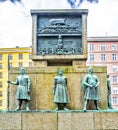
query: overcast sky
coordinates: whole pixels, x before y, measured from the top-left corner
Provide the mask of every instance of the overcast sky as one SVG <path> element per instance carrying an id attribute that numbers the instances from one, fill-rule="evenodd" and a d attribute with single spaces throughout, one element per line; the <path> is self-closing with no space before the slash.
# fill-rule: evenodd
<path id="1" fill-rule="evenodd" d="M 14 4 L 8 0 L 4 2 L 1 2 L 0 5 L 0 47 L 7 47 L 24 46 L 29 46 L 31 45 L 32 33 L 32 20 L 30 14 L 30 9 L 58 9 L 62 9 L 66 8 L 69 9 L 72 7 L 68 4 L 67 0 L 22 0 L 22 4 L 21 5 L 18 1 Z M 88 34 L 89 38 L 91 36 L 118 36 L 118 0 L 99 0 L 99 3 L 94 3 L 90 4 L 87 0 L 82 0 L 84 1 L 80 6 L 79 8 L 82 9 L 89 9 L 88 18 L 88 24 L 87 22 L 88 30 Z"/>

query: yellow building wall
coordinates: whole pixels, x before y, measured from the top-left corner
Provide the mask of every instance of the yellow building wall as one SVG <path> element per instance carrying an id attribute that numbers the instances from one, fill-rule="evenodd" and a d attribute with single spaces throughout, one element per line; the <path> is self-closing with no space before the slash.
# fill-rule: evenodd
<path id="1" fill-rule="evenodd" d="M 1 94 L 3 95 L 0 94 L 0 110 L 4 110 L 7 109 L 8 100 L 7 96 L 8 98 L 8 86 L 7 82 L 8 78 L 8 55 L 11 54 L 12 54 L 13 58 L 12 60 L 9 60 L 9 63 L 12 64 L 12 67 L 17 67 L 21 68 L 19 66 L 19 62 L 22 62 L 23 63 L 23 67 L 29 67 L 29 62 L 32 62 L 32 66 L 33 64 L 31 57 L 30 59 L 29 56 L 30 55 L 32 54 L 32 49 L 29 47 L 25 47 L 23 48 L 0 48 L 0 55 L 2 55 L 2 59 L 0 59 L 0 64 L 2 64 L 2 68 L 0 68 L 0 73 L 2 73 L 2 77 L 0 78 L 0 82 L 2 82 L 2 87 L 0 87 L 0 93 L 3 93 Z M 22 54 L 23 55 L 23 59 L 20 59 L 19 61 L 19 54 Z"/>

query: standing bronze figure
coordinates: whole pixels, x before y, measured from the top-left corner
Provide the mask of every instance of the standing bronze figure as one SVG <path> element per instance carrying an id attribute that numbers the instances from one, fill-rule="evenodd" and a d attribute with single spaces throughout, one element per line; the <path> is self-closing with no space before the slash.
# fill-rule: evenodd
<path id="1" fill-rule="evenodd" d="M 60 70 L 59 69 L 58 74 L 54 79 L 54 86 L 53 90 L 54 88 L 53 94 L 54 92 L 54 101 L 57 105 L 57 108 L 54 110 L 59 110 L 60 103 L 61 104 L 65 105 L 64 106 L 64 110 L 69 110 L 66 108 L 66 104 L 69 103 L 69 100 L 67 88 L 67 80 L 66 76 L 63 76 L 63 72 L 64 71 Z"/>
<path id="2" fill-rule="evenodd" d="M 25 68 L 21 68 L 21 72 L 20 70 L 21 75 L 18 76 L 16 80 L 16 82 L 9 81 L 7 82 L 14 85 L 18 85 L 17 93 L 16 97 L 18 101 L 18 107 L 14 110 L 17 111 L 21 109 L 22 102 L 25 101 L 26 107 L 26 111 L 30 111 L 29 107 L 30 95 L 30 77 L 27 75 L 25 75 Z"/>
<path id="3" fill-rule="evenodd" d="M 113 109 L 111 101 L 111 83 L 110 82 L 109 75 L 107 75 L 107 83 L 108 95 L 108 107 L 109 109 Z"/>
<path id="4" fill-rule="evenodd" d="M 98 78 L 94 73 L 93 75 L 94 71 L 92 67 L 90 67 L 89 70 L 88 74 L 86 75 L 83 81 L 84 91 L 85 92 L 84 99 L 85 99 L 84 106 L 84 111 L 86 111 L 87 105 L 89 100 L 94 100 L 94 103 L 96 107 L 96 110 L 99 110 L 98 103 L 100 99 L 100 96 L 98 91 L 98 87 L 100 83 Z"/>

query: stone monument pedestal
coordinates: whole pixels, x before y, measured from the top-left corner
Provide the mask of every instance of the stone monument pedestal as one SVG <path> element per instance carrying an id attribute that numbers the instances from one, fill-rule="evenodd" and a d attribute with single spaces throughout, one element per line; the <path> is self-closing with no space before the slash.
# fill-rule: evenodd
<path id="1" fill-rule="evenodd" d="M 85 113 L 84 113 L 80 111 L 73 111 L 65 112 L 59 111 L 61 112 L 45 111 L 40 111 L 24 112 L 18 112 L 16 113 L 12 112 L 0 113 L 0 129 L 3 130 L 113 130 L 118 129 L 118 122 L 117 124 L 118 116 L 118 110 L 113 112 L 111 111 L 107 111 L 107 110 L 105 111 L 98 111 L 100 112 L 89 111 Z"/>

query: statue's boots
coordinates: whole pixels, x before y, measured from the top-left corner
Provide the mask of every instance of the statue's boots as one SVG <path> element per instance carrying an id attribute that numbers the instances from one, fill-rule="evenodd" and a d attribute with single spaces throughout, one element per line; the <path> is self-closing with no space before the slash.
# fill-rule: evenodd
<path id="1" fill-rule="evenodd" d="M 26 105 L 26 111 L 30 111 L 29 104 L 28 102 Z"/>
<path id="2" fill-rule="evenodd" d="M 53 110 L 58 111 L 59 109 L 59 103 L 57 103 L 57 108 Z"/>
<path id="3" fill-rule="evenodd" d="M 94 102 L 96 107 L 96 110 L 100 110 L 98 103 L 99 102 L 95 100 Z"/>
<path id="4" fill-rule="evenodd" d="M 98 107 L 96 107 L 96 110 L 100 110 L 100 108 Z"/>
<path id="5" fill-rule="evenodd" d="M 113 107 L 109 107 L 109 109 L 115 109 Z"/>
<path id="6" fill-rule="evenodd" d="M 57 111 L 60 109 L 58 107 L 55 109 L 53 110 Z"/>
<path id="7" fill-rule="evenodd" d="M 84 108 L 83 109 L 85 113 L 86 111 L 88 101 L 86 99 L 84 103 Z"/>
<path id="8" fill-rule="evenodd" d="M 84 112 L 86 112 L 86 107 L 83 108 Z"/>
<path id="9" fill-rule="evenodd" d="M 108 105 L 109 110 L 110 109 L 115 109 L 111 106 L 113 105 Z"/>
<path id="10" fill-rule="evenodd" d="M 17 111 L 21 110 L 21 106 L 19 104 L 18 107 L 13 111 Z"/>
<path id="11" fill-rule="evenodd" d="M 69 111 L 69 108 L 68 110 L 65 106 L 64 109 L 65 111 Z"/>

